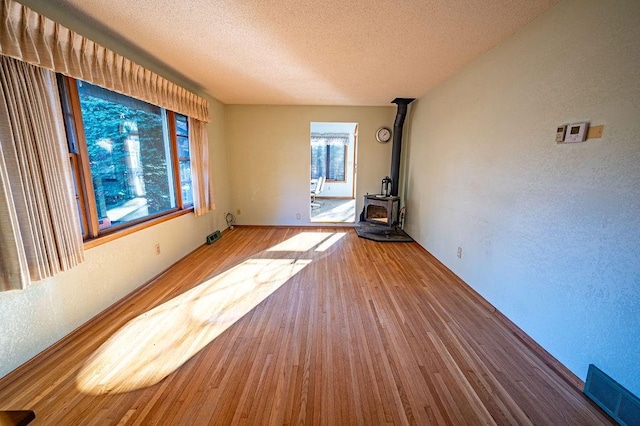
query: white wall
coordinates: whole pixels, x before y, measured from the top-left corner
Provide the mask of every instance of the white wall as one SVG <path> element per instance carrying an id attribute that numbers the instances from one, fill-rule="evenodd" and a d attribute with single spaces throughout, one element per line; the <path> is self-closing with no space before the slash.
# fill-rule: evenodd
<path id="1" fill-rule="evenodd" d="M 566 0 L 415 103 L 410 115 L 406 190 L 407 232 L 583 380 L 589 363 L 595 364 L 640 396 L 640 4 L 637 0 L 615 1 L 589 0 Z M 556 126 L 584 120 L 605 125 L 604 137 L 579 144 L 557 145 L 554 141 Z M 458 245 L 464 249 L 462 259 L 455 257 Z"/>
<path id="2" fill-rule="evenodd" d="M 236 215 L 237 223 L 247 225 L 311 225 L 309 184 L 310 168 L 310 122 L 351 122 L 359 124 L 357 185 L 356 190 L 356 212 L 358 216 L 363 206 L 363 195 L 379 192 L 381 178 L 389 174 L 391 150 L 391 144 L 381 145 L 375 139 L 375 130 L 383 125 L 390 126 L 395 116 L 395 106 L 373 107 L 249 106 L 232 105 L 225 108 L 227 137 L 229 154 L 231 194 L 231 211 Z"/>
<path id="3" fill-rule="evenodd" d="M 79 266 L 49 279 L 35 283 L 23 291 L 0 292 L 0 378 L 10 372 L 161 272 L 205 242 L 206 235 L 217 229 L 223 229 L 227 227 L 222 212 L 227 209 L 229 197 L 226 171 L 226 148 L 224 142 L 224 112 L 222 104 L 209 98 L 211 122 L 207 127 L 210 145 L 210 162 L 213 172 L 217 210 L 197 218 L 191 213 L 85 251 L 86 261 Z M 155 243 L 161 245 L 161 255 L 155 255 Z"/>

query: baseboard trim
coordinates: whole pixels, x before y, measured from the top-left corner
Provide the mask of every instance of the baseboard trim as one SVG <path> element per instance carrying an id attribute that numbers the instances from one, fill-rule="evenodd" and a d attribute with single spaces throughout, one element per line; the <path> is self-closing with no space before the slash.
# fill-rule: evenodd
<path id="1" fill-rule="evenodd" d="M 445 269 L 458 281 L 466 292 L 489 312 L 502 324 L 522 343 L 549 368 L 554 372 L 566 383 L 574 388 L 581 393 L 584 387 L 584 382 L 546 350 L 505 315 L 489 302 L 473 288 L 458 276 L 426 249 L 416 242 L 416 244 Z"/>
<path id="2" fill-rule="evenodd" d="M 584 386 L 584 382 L 533 339 L 501 312 L 496 309 L 495 314 L 498 319 L 526 346 L 540 358 L 544 364 L 548 366 L 552 370 L 564 381 L 580 392 L 582 392 Z"/>
<path id="3" fill-rule="evenodd" d="M 111 305 L 106 308 L 66 335 L 16 368 L 0 379 L 0 389 L 4 387 L 8 383 L 17 379 L 28 371 L 54 354 L 70 340 L 87 329 L 91 327 L 105 316 L 122 305 L 127 303 L 138 294 L 145 290 L 159 278 L 170 270 L 174 266 L 185 258 L 203 247 L 207 247 L 207 244 L 202 244 L 170 265 L 147 281 L 139 286 Z M 228 227 L 222 231 L 223 234 L 228 231 Z"/>

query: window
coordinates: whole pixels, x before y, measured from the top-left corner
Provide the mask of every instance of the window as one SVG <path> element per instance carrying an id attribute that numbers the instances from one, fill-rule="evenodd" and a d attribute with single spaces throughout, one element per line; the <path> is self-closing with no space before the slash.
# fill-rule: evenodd
<path id="1" fill-rule="evenodd" d="M 311 178 L 316 179 L 322 175 L 329 181 L 345 181 L 345 177 L 347 157 L 347 147 L 349 143 L 349 133 L 311 133 Z"/>
<path id="2" fill-rule="evenodd" d="M 88 239 L 189 207 L 193 204 L 187 117 L 79 80 L 60 78 L 62 99 L 68 138 L 71 162 L 75 172 L 77 200 L 83 223 L 83 235 Z"/>
<path id="3" fill-rule="evenodd" d="M 176 132 L 178 159 L 179 164 L 180 186 L 182 193 L 182 197 L 183 203 L 187 206 L 193 206 L 193 197 L 191 175 L 191 168 L 189 148 L 188 127 L 188 120 L 186 116 L 175 114 Z"/>

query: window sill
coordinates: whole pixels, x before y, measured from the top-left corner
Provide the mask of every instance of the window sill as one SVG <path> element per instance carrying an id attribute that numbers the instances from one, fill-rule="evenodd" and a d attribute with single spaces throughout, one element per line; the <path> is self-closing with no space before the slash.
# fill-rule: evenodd
<path id="1" fill-rule="evenodd" d="M 84 241 L 84 250 L 89 249 L 109 242 L 128 235 L 153 226 L 193 212 L 194 211 L 193 207 L 173 212 L 167 214 L 120 230 Z"/>

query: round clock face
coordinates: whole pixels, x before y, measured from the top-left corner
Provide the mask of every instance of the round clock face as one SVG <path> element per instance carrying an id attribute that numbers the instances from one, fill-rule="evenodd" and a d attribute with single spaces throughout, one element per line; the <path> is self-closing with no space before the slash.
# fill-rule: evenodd
<path id="1" fill-rule="evenodd" d="M 391 138 L 391 130 L 386 127 L 382 127 L 376 131 L 376 139 L 381 143 L 387 143 Z"/>

